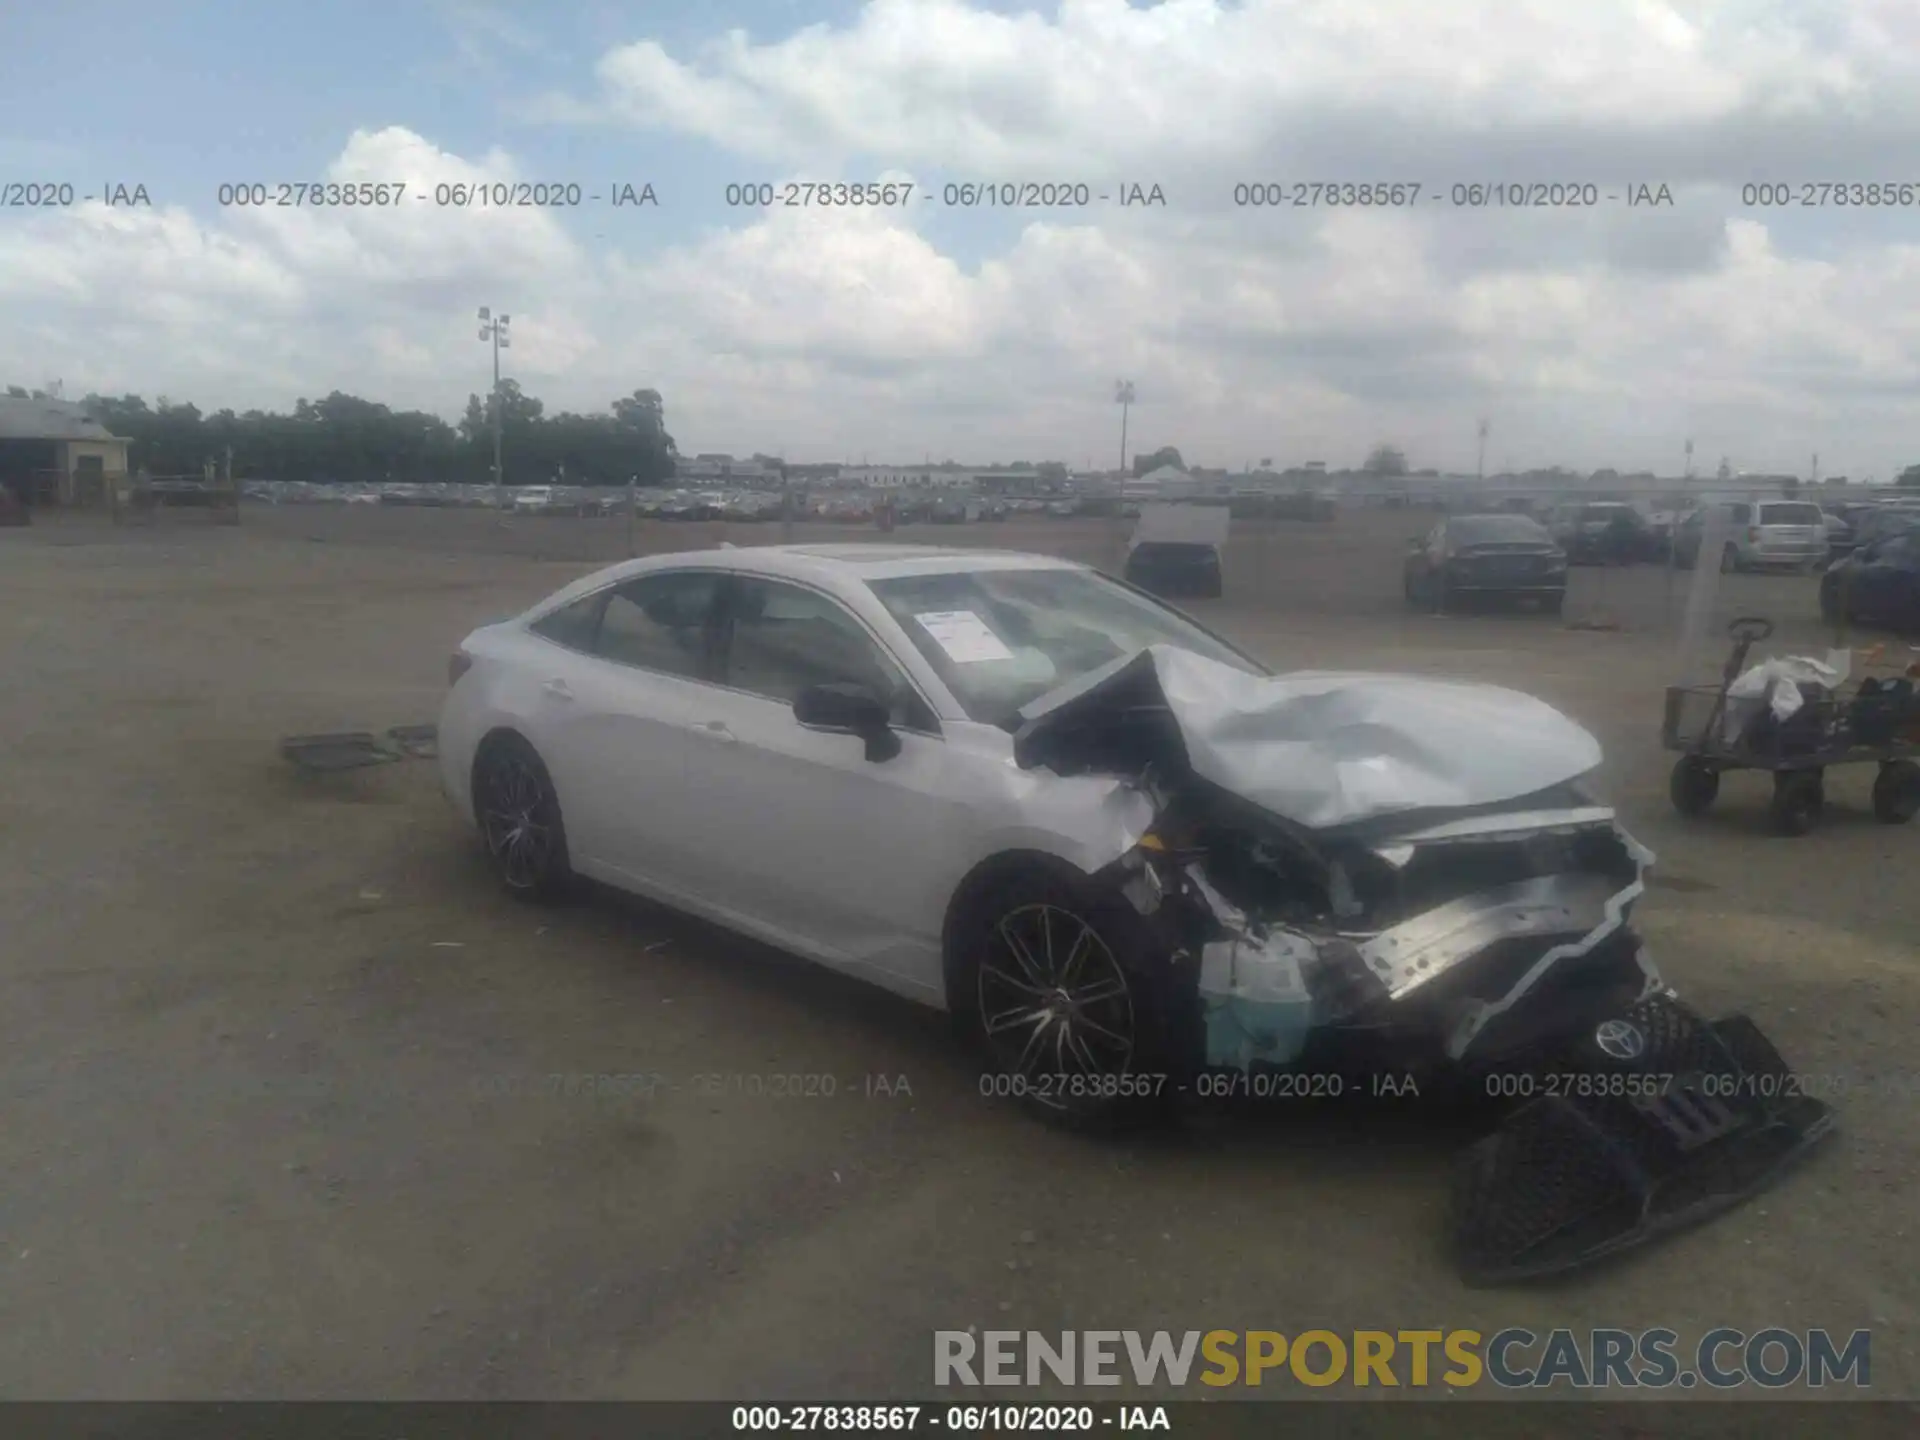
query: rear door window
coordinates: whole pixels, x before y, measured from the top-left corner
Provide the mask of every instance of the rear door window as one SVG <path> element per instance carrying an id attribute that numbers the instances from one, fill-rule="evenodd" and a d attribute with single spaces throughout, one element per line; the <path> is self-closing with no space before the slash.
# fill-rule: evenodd
<path id="1" fill-rule="evenodd" d="M 595 653 L 606 660 L 671 675 L 704 680 L 713 679 L 712 632 L 713 608 L 721 577 L 716 571 L 672 571 L 643 577 L 616 587 L 608 597 L 597 635 Z"/>
<path id="2" fill-rule="evenodd" d="M 592 652 L 602 608 L 607 602 L 609 592 L 601 591 L 571 603 L 551 612 L 528 627 L 536 634 L 572 649 L 587 653 Z"/>

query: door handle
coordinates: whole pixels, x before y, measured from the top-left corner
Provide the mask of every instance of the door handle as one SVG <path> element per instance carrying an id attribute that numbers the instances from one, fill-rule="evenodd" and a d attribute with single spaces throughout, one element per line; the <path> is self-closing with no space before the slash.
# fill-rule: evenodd
<path id="1" fill-rule="evenodd" d="M 551 679 L 542 686 L 542 693 L 551 698 L 564 701 L 569 701 L 573 698 L 573 694 L 564 680 L 558 679 Z"/>
<path id="2" fill-rule="evenodd" d="M 715 720 L 696 724 L 691 727 L 696 734 L 720 743 L 731 744 L 737 743 L 737 738 L 723 721 Z"/>

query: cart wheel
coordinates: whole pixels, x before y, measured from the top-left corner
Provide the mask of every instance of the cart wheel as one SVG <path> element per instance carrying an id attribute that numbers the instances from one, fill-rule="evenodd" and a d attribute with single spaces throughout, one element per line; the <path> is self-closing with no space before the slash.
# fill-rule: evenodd
<path id="1" fill-rule="evenodd" d="M 1885 824 L 1905 824 L 1920 813 L 1920 765 L 1904 759 L 1881 764 L 1872 792 L 1872 806 L 1876 819 Z"/>
<path id="2" fill-rule="evenodd" d="M 1691 817 L 1705 813 L 1716 799 L 1720 780 L 1719 771 L 1706 761 L 1696 756 L 1684 756 L 1674 765 L 1670 780 L 1670 798 L 1674 807 L 1680 814 Z"/>
<path id="3" fill-rule="evenodd" d="M 1770 813 L 1779 832 L 1789 836 L 1803 836 L 1814 828 L 1824 808 L 1824 786 L 1822 773 L 1817 770 L 1777 772 Z"/>

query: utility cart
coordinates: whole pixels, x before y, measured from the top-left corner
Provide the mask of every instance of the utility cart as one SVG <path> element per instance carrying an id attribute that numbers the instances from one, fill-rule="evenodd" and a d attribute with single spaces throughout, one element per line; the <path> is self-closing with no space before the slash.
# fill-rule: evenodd
<path id="1" fill-rule="evenodd" d="M 1718 685 L 1668 687 L 1661 739 L 1666 750 L 1680 753 L 1671 773 L 1669 793 L 1675 809 L 1688 817 L 1704 813 L 1717 798 L 1722 773 L 1732 770 L 1765 771 L 1773 776 L 1772 822 L 1782 834 L 1800 836 L 1814 829 L 1824 809 L 1824 774 L 1829 765 L 1874 763 L 1879 767 L 1872 794 L 1873 814 L 1884 824 L 1904 824 L 1920 812 L 1920 706 L 1910 681 L 1863 681 L 1843 700 L 1836 692 L 1807 696 L 1790 719 L 1775 722 L 1766 699 L 1738 734 L 1729 734 L 1729 689 L 1745 670 L 1750 649 L 1773 634 L 1772 622 L 1761 617 L 1741 617 L 1728 627 L 1733 644 Z"/>

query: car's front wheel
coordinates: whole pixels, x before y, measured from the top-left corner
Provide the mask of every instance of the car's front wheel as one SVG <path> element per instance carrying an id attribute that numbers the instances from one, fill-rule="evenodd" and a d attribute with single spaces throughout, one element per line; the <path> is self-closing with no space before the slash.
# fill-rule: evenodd
<path id="1" fill-rule="evenodd" d="M 1034 871 L 1004 876 L 966 906 L 955 937 L 954 1005 L 985 1055 L 982 1094 L 1012 1098 L 1045 1120 L 1073 1128 L 1103 1130 L 1163 1112 L 1175 1097 L 1165 1021 L 1173 967 L 1169 958 L 1157 957 L 1139 917 L 1117 897 L 1102 896 L 1091 883 L 1035 866 Z"/>
<path id="2" fill-rule="evenodd" d="M 473 786 L 475 814 L 494 870 L 511 895 L 531 901 L 553 901 L 565 895 L 573 883 L 563 818 L 555 789 L 543 762 L 530 743 L 517 735 L 503 734 L 489 738 L 475 760 Z"/>

